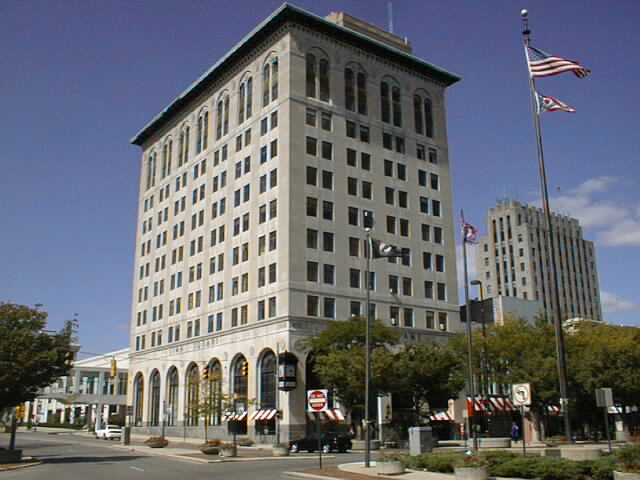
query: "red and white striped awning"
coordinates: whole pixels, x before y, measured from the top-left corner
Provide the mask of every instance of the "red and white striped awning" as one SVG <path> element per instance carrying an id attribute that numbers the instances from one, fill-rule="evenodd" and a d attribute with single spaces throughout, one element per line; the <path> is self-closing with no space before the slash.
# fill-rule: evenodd
<path id="1" fill-rule="evenodd" d="M 559 415 L 560 413 L 560 408 L 557 406 L 548 406 L 547 409 L 548 413 L 554 415 Z"/>
<path id="2" fill-rule="evenodd" d="M 226 421 L 241 421 L 245 419 L 247 415 L 246 411 L 242 412 L 238 412 L 240 413 L 232 412 L 228 412 L 223 415 L 223 420 Z"/>
<path id="3" fill-rule="evenodd" d="M 474 412 L 490 412 L 516 411 L 518 410 L 513 404 L 510 398 L 506 397 L 492 396 L 487 397 L 475 397 L 474 406 Z M 471 397 L 467 397 L 466 402 L 468 412 L 471 407 Z"/>
<path id="4" fill-rule="evenodd" d="M 316 420 L 316 416 L 320 416 L 320 420 L 341 421 L 345 420 L 344 414 L 342 413 L 340 409 L 333 409 L 323 412 L 307 412 L 307 415 L 310 420 Z"/>
<path id="5" fill-rule="evenodd" d="M 473 403 L 473 410 L 477 412 L 485 412 L 488 410 L 485 399 L 484 399 L 480 397 L 475 397 L 474 401 L 472 402 L 472 397 L 467 397 L 466 402 L 467 411 L 471 410 L 471 407 L 472 403 Z"/>
<path id="6" fill-rule="evenodd" d="M 507 397 L 488 397 L 492 407 L 495 411 L 517 411 L 517 408 L 512 404 L 511 400 Z"/>
<path id="7" fill-rule="evenodd" d="M 259 409 L 261 410 L 256 410 L 250 417 L 251 420 L 260 421 L 269 420 L 273 419 L 276 415 L 278 410 L 274 409 Z"/>
<path id="8" fill-rule="evenodd" d="M 429 417 L 429 421 L 453 421 L 453 419 L 450 414 L 446 411 L 442 412 L 436 413 L 430 416 Z"/>

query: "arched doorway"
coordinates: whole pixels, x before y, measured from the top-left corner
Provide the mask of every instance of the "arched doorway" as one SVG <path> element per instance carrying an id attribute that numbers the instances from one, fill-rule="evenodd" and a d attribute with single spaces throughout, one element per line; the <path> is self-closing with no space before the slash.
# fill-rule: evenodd
<path id="1" fill-rule="evenodd" d="M 142 372 L 137 372 L 134 382 L 134 426 L 142 426 L 143 416 L 144 387 L 144 378 Z"/>
<path id="2" fill-rule="evenodd" d="M 167 376 L 167 390 L 166 394 L 167 414 L 167 426 L 175 426 L 177 421 L 178 403 L 179 380 L 177 368 L 175 367 L 171 367 Z"/>
<path id="3" fill-rule="evenodd" d="M 154 370 L 150 377 L 150 401 L 149 424 L 151 426 L 158 426 L 160 423 L 160 374 L 158 370 Z"/>
<path id="4" fill-rule="evenodd" d="M 185 422 L 186 426 L 198 426 L 198 408 L 200 393 L 200 376 L 197 364 L 193 363 L 188 368 L 186 376 L 186 394 L 185 417 Z"/>
<path id="5" fill-rule="evenodd" d="M 269 350 L 265 352 L 260 361 L 259 368 L 259 408 L 263 411 L 276 408 L 276 398 L 277 392 L 276 385 L 277 381 L 276 374 L 276 357 L 273 351 Z M 256 432 L 263 435 L 275 435 L 275 415 L 267 419 L 256 420 L 255 424 Z"/>
<path id="6" fill-rule="evenodd" d="M 233 360 L 231 371 L 231 391 L 233 395 L 233 400 L 232 405 L 235 419 L 229 420 L 229 432 L 243 435 L 247 433 L 247 419 L 246 415 L 248 407 L 248 391 L 249 365 L 245 357 L 240 354 Z"/>

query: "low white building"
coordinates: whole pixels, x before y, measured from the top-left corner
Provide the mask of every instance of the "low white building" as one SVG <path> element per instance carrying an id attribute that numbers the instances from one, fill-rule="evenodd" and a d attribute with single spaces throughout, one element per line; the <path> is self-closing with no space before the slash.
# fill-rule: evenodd
<path id="1" fill-rule="evenodd" d="M 29 418 L 32 422 L 45 423 L 86 425 L 93 429 L 99 423 L 125 423 L 129 360 L 129 348 L 116 351 L 74 362 L 73 367 L 68 376 L 61 377 L 54 383 L 42 390 L 34 401 L 25 403 L 23 422 L 28 422 Z M 111 376 L 112 363 L 115 359 L 115 376 Z"/>

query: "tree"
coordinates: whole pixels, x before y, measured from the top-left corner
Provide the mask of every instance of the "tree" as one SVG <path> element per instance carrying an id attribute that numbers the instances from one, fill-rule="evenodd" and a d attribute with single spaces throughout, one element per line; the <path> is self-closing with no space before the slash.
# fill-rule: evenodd
<path id="1" fill-rule="evenodd" d="M 32 308 L 27 306 L 2 302 L 0 306 L 0 383 L 0 409 L 15 406 L 34 399 L 38 390 L 51 384 L 56 378 L 66 375 L 71 368 L 72 339 L 76 326 L 75 321 L 67 321 L 64 328 L 57 333 L 44 330 L 48 314 L 39 310 L 39 304 Z"/>
<path id="2" fill-rule="evenodd" d="M 453 349 L 446 345 L 428 342 L 408 344 L 394 356 L 394 370 L 397 374 L 395 379 L 394 392 L 412 400 L 417 425 L 420 421 L 420 413 L 427 404 L 431 408 L 447 404 L 448 399 L 457 398 L 465 383 L 462 358 Z"/>
<path id="3" fill-rule="evenodd" d="M 347 320 L 330 322 L 324 331 L 303 341 L 303 346 L 309 351 L 313 352 L 315 361 L 314 370 L 320 377 L 323 383 L 332 390 L 348 412 L 357 420 L 364 418 L 365 374 L 365 350 L 366 320 L 361 317 L 352 317 Z M 387 347 L 397 343 L 399 335 L 395 329 L 386 326 L 379 320 L 374 320 L 372 324 L 371 347 L 371 392 L 372 398 L 379 392 L 389 391 L 389 363 L 392 354 Z"/>
<path id="4" fill-rule="evenodd" d="M 51 384 L 56 378 L 66 375 L 71 368 L 73 335 L 77 326 L 75 320 L 67 321 L 60 332 L 44 331 L 48 314 L 40 310 L 40 304 L 33 307 L 9 303 L 0 302 L 0 410 L 33 400 L 37 394 L 38 390 Z M 13 434 L 10 448 L 12 448 L 15 436 Z"/>
<path id="5" fill-rule="evenodd" d="M 543 416 L 548 406 L 557 406 L 559 402 L 559 389 L 554 327 L 541 315 L 533 324 L 522 318 L 505 320 L 503 325 L 492 325 L 486 328 L 486 348 L 488 353 L 486 361 L 486 365 L 491 381 L 497 385 L 503 395 L 511 396 L 510 388 L 512 384 L 523 383 L 530 383 L 533 392 L 530 413 L 535 429 L 544 438 Z M 482 331 L 476 331 L 472 334 L 473 344 L 473 352 L 472 357 L 474 373 L 480 373 L 483 342 Z M 452 343 L 461 356 L 466 359 L 467 355 L 466 334 L 459 334 Z"/>
<path id="6" fill-rule="evenodd" d="M 612 388 L 614 402 L 620 409 L 627 426 L 625 407 L 637 405 L 640 395 L 640 328 L 603 324 L 597 325 L 582 321 L 570 331 L 566 337 L 569 370 L 574 381 L 573 395 L 576 399 L 576 409 L 588 423 L 599 423 L 602 418 L 602 409 L 595 406 L 595 389 L 607 387 Z"/>

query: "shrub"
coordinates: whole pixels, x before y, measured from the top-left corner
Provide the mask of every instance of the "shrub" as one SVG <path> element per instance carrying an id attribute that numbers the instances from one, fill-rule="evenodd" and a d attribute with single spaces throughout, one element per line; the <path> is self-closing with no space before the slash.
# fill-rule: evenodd
<path id="1" fill-rule="evenodd" d="M 492 465 L 490 472 L 492 476 L 514 477 L 525 478 L 534 478 L 542 480 L 579 480 L 583 475 L 583 468 L 576 462 L 556 457 L 522 457 L 509 459 L 504 463 Z"/>
<path id="2" fill-rule="evenodd" d="M 216 447 L 220 446 L 221 442 L 222 443 L 220 439 L 212 439 L 205 442 L 200 446 Z"/>
<path id="3" fill-rule="evenodd" d="M 432 453 L 409 457 L 407 459 L 407 467 L 418 470 L 426 470 L 432 472 L 449 473 L 453 473 L 453 464 L 462 454 L 459 452 L 443 452 L 441 453 Z"/>
<path id="4" fill-rule="evenodd" d="M 486 466 L 489 464 L 484 455 L 476 453 L 469 452 L 455 459 L 454 463 L 454 467 L 477 467 Z"/>
<path id="5" fill-rule="evenodd" d="M 486 459 L 490 465 L 499 464 L 504 463 L 512 459 L 517 458 L 522 456 L 520 454 L 505 450 L 495 450 L 483 452 L 483 455 Z"/>
<path id="6" fill-rule="evenodd" d="M 251 446 L 255 443 L 254 442 L 251 438 L 247 437 L 238 437 L 236 441 L 237 445 L 242 446 Z"/>

